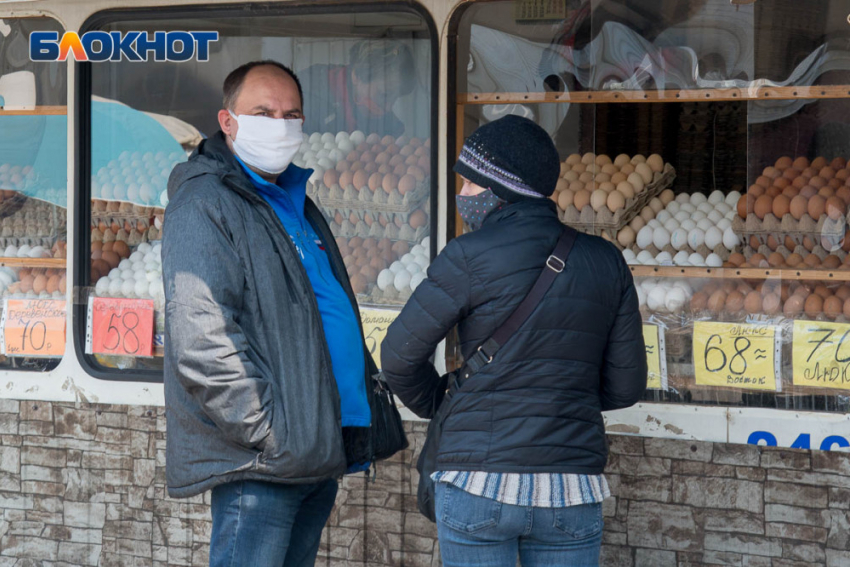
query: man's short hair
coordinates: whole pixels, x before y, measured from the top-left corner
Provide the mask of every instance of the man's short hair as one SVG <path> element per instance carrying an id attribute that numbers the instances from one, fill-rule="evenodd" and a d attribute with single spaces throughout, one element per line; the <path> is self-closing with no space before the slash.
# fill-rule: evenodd
<path id="1" fill-rule="evenodd" d="M 400 41 L 388 40 L 365 40 L 353 45 L 350 54 L 350 65 L 358 80 L 367 84 L 377 80 L 383 80 L 394 85 L 399 95 L 406 95 L 413 91 L 415 80 L 415 68 L 413 55 L 409 47 Z"/>
<path id="2" fill-rule="evenodd" d="M 244 64 L 232 71 L 226 78 L 223 85 L 223 108 L 231 110 L 237 99 L 245 79 L 249 72 L 256 67 L 265 66 L 272 66 L 277 68 L 289 75 L 295 82 L 297 87 L 302 106 L 304 101 L 302 86 L 296 74 L 288 67 L 274 60 L 260 60 Z"/>

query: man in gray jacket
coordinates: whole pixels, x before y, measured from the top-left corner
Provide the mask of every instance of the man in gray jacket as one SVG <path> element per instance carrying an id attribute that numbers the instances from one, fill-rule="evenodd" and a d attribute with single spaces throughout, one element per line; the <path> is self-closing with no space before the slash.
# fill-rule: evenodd
<path id="1" fill-rule="evenodd" d="M 367 469 L 372 458 L 370 431 L 372 393 L 368 385 L 375 365 L 365 346 L 355 298 L 332 233 L 317 207 L 306 196 L 306 182 L 311 172 L 289 164 L 302 141 L 302 94 L 296 75 L 277 62 L 265 61 L 246 64 L 232 72 L 224 83 L 224 105 L 218 116 L 221 131 L 203 142 L 186 163 L 171 172 L 163 245 L 163 271 L 166 293 L 165 393 L 167 416 L 167 484 L 171 497 L 189 497 L 212 489 L 212 538 L 209 565 L 304 566 L 314 564 L 322 529 L 334 503 L 338 478 L 345 472 Z"/>

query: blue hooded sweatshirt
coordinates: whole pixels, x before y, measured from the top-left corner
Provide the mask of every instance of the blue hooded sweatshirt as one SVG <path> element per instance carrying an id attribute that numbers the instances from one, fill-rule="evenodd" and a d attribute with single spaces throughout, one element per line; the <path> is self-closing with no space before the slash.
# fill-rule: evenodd
<path id="1" fill-rule="evenodd" d="M 365 361 L 357 316 L 346 293 L 335 276 L 324 244 L 317 235 L 314 228 L 305 217 L 306 183 L 313 171 L 291 165 L 279 176 L 275 184 L 269 183 L 248 168 L 237 156 L 236 158 L 260 194 L 272 207 L 299 253 L 316 297 L 330 354 L 333 372 L 340 395 L 342 426 L 369 427 L 371 420 L 371 414 L 366 393 L 363 372 Z"/>

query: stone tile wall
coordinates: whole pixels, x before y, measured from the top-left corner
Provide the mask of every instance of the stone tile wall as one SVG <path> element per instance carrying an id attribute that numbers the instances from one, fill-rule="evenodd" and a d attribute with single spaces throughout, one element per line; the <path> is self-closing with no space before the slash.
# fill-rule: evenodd
<path id="1" fill-rule="evenodd" d="M 208 495 L 180 501 L 167 499 L 164 486 L 165 419 L 162 408 L 0 400 L 0 567 L 26 567 L 207 565 L 210 528 Z M 602 564 L 607 567 L 692 567 L 714 565 L 749 567 L 850 567 L 850 454 L 612 436 L 608 478 L 615 496 L 604 503 L 606 524 Z M 412 449 L 381 465 L 374 481 L 360 475 L 344 479 L 335 509 L 323 537 L 318 566 L 387 566 L 428 567 L 441 565 L 434 527 L 417 513 L 415 502 L 416 473 L 411 464 L 424 438 L 425 424 L 407 423 Z"/>

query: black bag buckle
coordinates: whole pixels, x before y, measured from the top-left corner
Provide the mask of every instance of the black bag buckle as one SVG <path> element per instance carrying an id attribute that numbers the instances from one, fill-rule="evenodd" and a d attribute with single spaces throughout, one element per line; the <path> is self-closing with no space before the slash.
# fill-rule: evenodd
<path id="1" fill-rule="evenodd" d="M 546 266 L 551 269 L 557 273 L 561 273 L 565 267 L 565 262 L 559 258 L 551 254 L 546 261 Z"/>
<path id="2" fill-rule="evenodd" d="M 478 347 L 477 352 L 482 354 L 486 361 L 485 364 L 488 364 L 492 362 L 494 357 L 493 355 L 487 355 L 483 350 L 484 346 L 482 343 L 482 345 Z"/>

